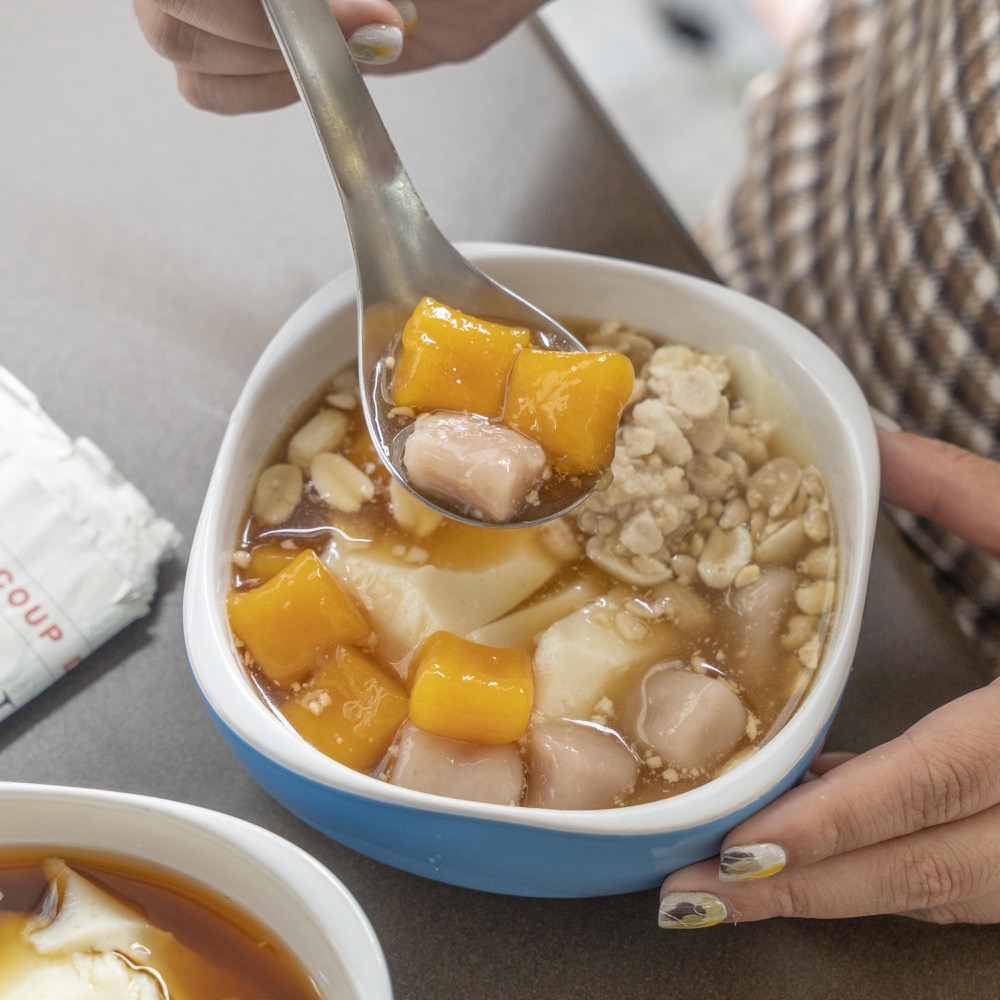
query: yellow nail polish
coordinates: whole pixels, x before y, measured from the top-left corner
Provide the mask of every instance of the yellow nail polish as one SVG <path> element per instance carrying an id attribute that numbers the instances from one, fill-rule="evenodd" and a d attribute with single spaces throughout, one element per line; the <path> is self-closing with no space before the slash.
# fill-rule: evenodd
<path id="1" fill-rule="evenodd" d="M 745 881 L 767 877 L 781 871 L 787 863 L 786 852 L 778 845 L 770 842 L 728 848 L 721 853 L 719 869 L 719 878 L 723 881 Z"/>
<path id="2" fill-rule="evenodd" d="M 658 921 L 660 928 L 667 929 L 697 929 L 710 927 L 721 923 L 727 919 L 729 911 L 723 900 L 709 893 L 691 892 L 673 892 L 665 895 L 660 903 Z"/>
<path id="3" fill-rule="evenodd" d="M 410 0 L 391 0 L 403 20 L 403 31 L 404 35 L 408 35 L 416 28 L 418 19 L 417 10 L 416 5 Z"/>
<path id="4" fill-rule="evenodd" d="M 383 65 L 394 62 L 399 56 L 402 50 L 403 38 L 402 32 L 394 26 L 374 24 L 361 26 L 348 39 L 349 48 L 354 59 L 358 61 L 374 65 Z"/>

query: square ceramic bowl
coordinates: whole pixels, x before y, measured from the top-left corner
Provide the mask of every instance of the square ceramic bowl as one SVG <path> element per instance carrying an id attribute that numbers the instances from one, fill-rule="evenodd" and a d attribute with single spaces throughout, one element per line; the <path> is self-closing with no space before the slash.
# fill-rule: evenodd
<path id="1" fill-rule="evenodd" d="M 817 751 L 837 709 L 851 667 L 865 598 L 878 502 L 877 447 L 868 408 L 854 378 L 822 342 L 784 314 L 721 286 L 664 269 L 583 254 L 524 246 L 476 244 L 461 249 L 479 268 L 557 317 L 619 319 L 648 332 L 703 349 L 757 356 L 781 388 L 769 395 L 784 408 L 789 431 L 809 438 L 829 487 L 839 543 L 840 575 L 835 622 L 814 680 L 805 698 L 783 728 L 746 760 L 699 788 L 654 803 L 593 811 L 566 811 L 485 804 L 434 796 L 376 780 L 332 761 L 297 736 L 254 692 L 235 653 L 224 606 L 231 575 L 231 556 L 253 484 L 274 442 L 306 400 L 356 354 L 355 278 L 349 273 L 318 291 L 289 319 L 260 358 L 235 409 L 219 455 L 195 538 L 186 584 L 184 616 L 188 653 L 196 680 L 221 733 L 252 776 L 286 807 L 331 837 L 367 855 L 419 875 L 464 886 L 516 895 L 576 897 L 627 892 L 657 885 L 668 872 L 715 854 L 728 830 L 796 783 Z"/>
<path id="2" fill-rule="evenodd" d="M 280 837 L 243 820 L 192 805 L 127 793 L 37 784 L 0 782 L 0 849 L 21 847 L 108 854 L 166 869 L 234 904 L 281 940 L 315 984 L 323 1000 L 392 1000 L 392 989 L 382 950 L 366 915 L 344 885 L 307 853 Z"/>

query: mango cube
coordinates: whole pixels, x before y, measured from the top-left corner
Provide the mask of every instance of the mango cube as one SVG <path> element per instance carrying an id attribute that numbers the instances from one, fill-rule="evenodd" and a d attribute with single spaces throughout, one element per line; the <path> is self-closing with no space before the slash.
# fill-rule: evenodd
<path id="1" fill-rule="evenodd" d="M 402 330 L 401 348 L 392 385 L 393 403 L 398 406 L 410 407 L 417 411 L 446 410 L 477 413 L 490 418 L 499 416 L 502 411 L 508 375 L 516 354 L 530 343 L 530 331 L 483 320 L 444 305 L 426 296 L 416 308 Z"/>
<path id="2" fill-rule="evenodd" d="M 408 696 L 401 683 L 359 651 L 349 646 L 338 646 L 329 661 L 316 671 L 300 692 L 282 706 L 282 712 L 295 730 L 312 745 L 331 758 L 354 769 L 365 772 L 372 770 L 384 756 L 408 713 Z"/>
<path id="3" fill-rule="evenodd" d="M 339 644 L 361 644 L 370 636 L 370 628 L 358 606 L 326 569 L 312 549 L 306 549 L 267 582 L 249 591 L 231 593 L 226 600 L 231 629 L 245 645 L 263 672 L 275 683 L 286 685 L 303 678 L 315 665 L 317 656 Z"/>
<path id="4" fill-rule="evenodd" d="M 607 467 L 612 459 L 619 420 L 633 389 L 634 372 L 629 358 L 615 352 L 561 352 L 527 349 L 517 355 L 510 375 L 503 423 L 541 444 L 557 471 L 572 474 L 596 473 Z"/>
<path id="5" fill-rule="evenodd" d="M 518 740 L 524 735 L 529 721 L 534 689 L 531 657 L 527 650 L 490 647 L 467 640 L 448 632 L 440 631 L 432 634 L 426 641 L 417 660 L 410 697 L 410 716 L 413 723 L 426 732 L 456 740 L 488 745 L 501 745 Z"/>

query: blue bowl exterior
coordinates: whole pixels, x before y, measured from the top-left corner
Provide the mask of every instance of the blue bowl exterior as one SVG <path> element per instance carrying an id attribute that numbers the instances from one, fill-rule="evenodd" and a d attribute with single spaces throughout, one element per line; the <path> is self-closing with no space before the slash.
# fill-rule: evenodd
<path id="1" fill-rule="evenodd" d="M 775 788 L 737 812 L 688 830 L 634 836 L 575 833 L 389 804 L 348 793 L 312 780 L 271 760 L 228 728 L 209 705 L 209 710 L 230 748 L 255 780 L 290 811 L 339 843 L 391 866 L 437 881 L 484 891 L 516 896 L 572 898 L 626 893 L 655 887 L 672 871 L 717 854 L 726 832 L 798 782 L 821 744 L 825 731 Z"/>

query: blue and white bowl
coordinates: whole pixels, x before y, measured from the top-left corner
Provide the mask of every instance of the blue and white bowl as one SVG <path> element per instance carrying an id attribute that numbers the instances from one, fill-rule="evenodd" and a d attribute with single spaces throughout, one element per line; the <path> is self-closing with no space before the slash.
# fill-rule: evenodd
<path id="1" fill-rule="evenodd" d="M 779 733 L 752 755 L 706 785 L 662 801 L 607 810 L 567 811 L 492 805 L 438 797 L 375 780 L 332 761 L 297 736 L 255 694 L 236 655 L 224 607 L 231 571 L 231 555 L 256 474 L 275 440 L 300 409 L 355 352 L 355 285 L 350 273 L 320 289 L 282 327 L 251 374 L 225 435 L 194 541 L 185 594 L 184 619 L 188 652 L 196 680 L 222 735 L 253 777 L 291 811 L 339 842 L 386 863 L 432 879 L 488 891 L 529 896 L 576 897 L 627 892 L 657 885 L 668 872 L 715 854 L 728 830 L 798 782 L 822 741 L 836 711 L 851 668 L 862 618 L 878 504 L 877 447 L 868 407 L 853 377 L 824 344 L 794 321 L 767 306 L 718 285 L 660 268 L 570 252 L 515 245 L 473 244 L 461 249 L 484 271 L 556 316 L 595 320 L 613 318 L 703 350 L 748 350 L 756 353 L 798 406 L 789 416 L 812 441 L 830 491 L 839 543 L 840 582 L 835 625 L 809 693 Z"/>

